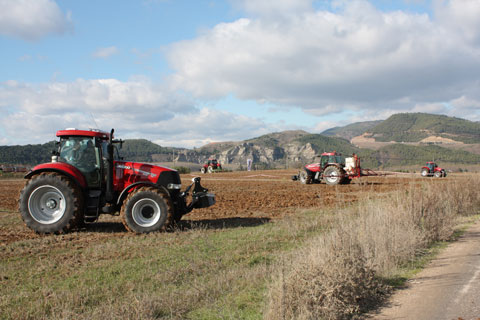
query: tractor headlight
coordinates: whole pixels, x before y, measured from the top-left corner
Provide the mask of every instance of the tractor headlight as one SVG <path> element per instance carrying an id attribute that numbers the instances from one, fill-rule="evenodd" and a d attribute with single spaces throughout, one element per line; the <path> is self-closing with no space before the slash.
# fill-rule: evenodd
<path id="1" fill-rule="evenodd" d="M 175 189 L 180 190 L 181 188 L 181 184 L 177 184 L 171 183 L 167 185 L 167 188 L 170 189 Z"/>

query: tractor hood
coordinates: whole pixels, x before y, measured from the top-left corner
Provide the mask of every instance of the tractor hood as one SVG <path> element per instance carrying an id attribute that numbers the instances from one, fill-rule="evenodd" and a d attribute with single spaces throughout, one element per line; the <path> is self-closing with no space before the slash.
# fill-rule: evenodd
<path id="1" fill-rule="evenodd" d="M 147 181 L 160 185 L 166 186 L 170 183 L 177 184 L 181 183 L 179 174 L 176 170 L 165 167 L 144 163 L 124 161 L 114 161 L 114 177 L 116 189 L 121 190 L 131 184 L 136 182 Z"/>

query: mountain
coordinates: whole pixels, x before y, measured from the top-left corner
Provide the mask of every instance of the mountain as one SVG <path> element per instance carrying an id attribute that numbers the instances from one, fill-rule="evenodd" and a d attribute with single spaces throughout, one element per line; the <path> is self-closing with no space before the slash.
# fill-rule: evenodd
<path id="1" fill-rule="evenodd" d="M 376 150 L 363 149 L 358 153 L 362 161 L 362 167 L 379 168 L 388 168 L 402 166 L 413 166 L 422 165 L 429 161 L 437 161 L 440 165 L 444 163 L 460 165 L 476 165 L 480 163 L 480 155 L 461 150 L 453 150 L 436 145 L 416 146 L 396 143 L 384 146 Z"/>
<path id="2" fill-rule="evenodd" d="M 217 143 L 206 145 L 198 150 L 205 152 L 208 151 L 222 163 L 234 165 L 245 165 L 248 159 L 252 159 L 254 163 L 259 164 L 265 168 L 280 166 L 284 166 L 288 163 L 302 162 L 303 163 L 313 161 L 316 155 L 324 151 L 330 151 L 334 150 L 344 153 L 351 153 L 359 150 L 345 140 L 337 137 L 328 137 L 318 134 L 313 134 L 300 130 L 286 131 L 268 134 L 255 138 L 237 142 Z"/>
<path id="3" fill-rule="evenodd" d="M 346 139 L 350 141 L 353 137 L 359 136 L 368 131 L 372 128 L 380 124 L 384 120 L 375 120 L 377 121 L 372 121 L 358 122 L 354 123 L 341 127 L 334 127 L 324 131 L 320 134 L 327 136 L 333 136 L 340 137 Z"/>
<path id="4" fill-rule="evenodd" d="M 314 161 L 316 155 L 326 151 L 336 151 L 346 155 L 357 154 L 361 157 L 363 166 L 371 168 L 411 165 L 421 165 L 427 161 L 434 160 L 442 162 L 471 165 L 480 163 L 480 123 L 452 117 L 420 113 L 394 115 L 386 120 L 356 123 L 340 128 L 333 128 L 326 131 L 330 136 L 322 134 L 313 134 L 300 130 L 287 131 L 271 133 L 247 140 L 210 143 L 200 148 L 190 149 L 163 147 L 144 139 L 126 140 L 119 154 L 128 160 L 143 162 L 184 162 L 198 165 L 211 157 L 232 168 L 244 167 L 248 159 L 252 159 L 257 168 L 298 167 Z M 0 164 L 32 165 L 48 161 L 55 146 L 55 141 L 40 145 L 14 146 L 0 146 Z M 349 141 L 350 135 L 362 133 Z"/>
<path id="5" fill-rule="evenodd" d="M 458 118 L 441 115 L 437 115 L 422 113 L 400 113 L 392 116 L 368 130 L 368 136 L 379 142 L 417 142 L 440 141 L 453 143 L 458 142 L 467 144 L 480 143 L 480 123 Z"/>

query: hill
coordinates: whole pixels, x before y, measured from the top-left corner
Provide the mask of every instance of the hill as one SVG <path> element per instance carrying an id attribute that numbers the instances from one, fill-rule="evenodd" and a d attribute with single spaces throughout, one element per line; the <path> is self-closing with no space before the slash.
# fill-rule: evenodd
<path id="1" fill-rule="evenodd" d="M 403 166 L 417 166 L 425 164 L 428 161 L 435 161 L 441 163 L 455 164 L 461 166 L 476 165 L 480 163 L 480 155 L 474 154 L 466 151 L 454 150 L 435 145 L 421 146 L 423 147 L 403 144 L 391 144 L 376 150 L 361 149 L 359 155 L 362 160 L 362 166 L 374 168 L 389 168 Z"/>
<path id="2" fill-rule="evenodd" d="M 305 131 L 299 130 L 289 131 L 277 132 L 242 141 L 222 143 L 208 144 L 198 150 L 204 152 L 208 151 L 222 163 L 237 166 L 243 166 L 247 163 L 247 159 L 252 159 L 253 163 L 257 164 L 257 168 L 263 168 L 282 167 L 296 163 L 304 163 L 313 161 L 316 155 L 324 151 L 328 151 L 335 150 L 347 154 L 354 152 L 358 152 L 359 149 L 350 144 L 347 140 L 336 137 L 329 137 L 318 134 L 311 134 Z"/>
<path id="3" fill-rule="evenodd" d="M 458 118 L 441 115 L 437 115 L 422 113 L 400 113 L 392 116 L 368 130 L 369 136 L 379 142 L 419 142 L 423 141 L 428 142 L 428 138 L 433 141 L 432 137 L 443 138 L 443 142 L 454 141 L 469 144 L 480 143 L 480 123 Z M 437 140 L 442 142 L 442 139 Z"/>
<path id="4" fill-rule="evenodd" d="M 374 127 L 380 124 L 384 120 L 375 120 L 377 121 L 372 121 L 358 122 L 354 123 L 341 127 L 337 127 L 331 128 L 322 132 L 321 134 L 327 136 L 333 136 L 340 137 L 345 139 L 350 140 L 354 137 L 361 135 L 369 130 Z"/>
<path id="5" fill-rule="evenodd" d="M 346 155 L 356 153 L 361 155 L 363 166 L 373 168 L 412 165 L 417 166 L 431 160 L 450 163 L 471 165 L 480 163 L 480 123 L 451 117 L 421 113 L 392 115 L 388 120 L 355 123 L 341 128 L 333 128 L 326 131 L 330 136 L 322 134 L 312 134 L 302 130 L 276 132 L 241 141 L 218 142 L 208 144 L 200 148 L 190 149 L 163 147 L 144 139 L 125 140 L 120 153 L 125 159 L 142 162 L 177 162 L 200 164 L 210 157 L 216 158 L 227 167 L 236 168 L 246 165 L 248 159 L 252 159 L 257 169 L 281 167 L 299 167 L 313 161 L 317 155 L 325 151 L 336 151 Z M 51 152 L 55 147 L 54 141 L 40 145 L 14 146 L 0 146 L 0 164 L 32 165 L 49 161 Z M 352 139 L 353 145 L 347 138 L 367 128 L 368 131 Z"/>
<path id="6" fill-rule="evenodd" d="M 5 164 L 18 165 L 16 164 L 31 166 L 39 163 L 51 161 L 52 152 L 56 147 L 55 141 L 52 141 L 44 144 L 30 145 L 0 146 L 0 163 Z"/>

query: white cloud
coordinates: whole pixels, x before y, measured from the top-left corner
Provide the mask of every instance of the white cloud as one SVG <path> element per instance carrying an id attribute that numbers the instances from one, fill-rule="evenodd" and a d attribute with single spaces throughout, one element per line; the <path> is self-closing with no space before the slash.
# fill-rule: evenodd
<path id="1" fill-rule="evenodd" d="M 0 35 L 4 35 L 21 38 L 25 40 L 37 40 L 49 34 L 63 34 L 72 28 L 70 13 L 64 14 L 54 0 L 0 0 Z"/>
<path id="2" fill-rule="evenodd" d="M 437 104 L 479 91 L 480 57 L 480 45 L 477 40 L 480 33 L 480 6 L 478 1 L 463 0 L 440 1 L 436 5 L 433 18 L 425 14 L 418 14 L 399 11 L 387 12 L 380 11 L 368 2 L 360 0 L 335 2 L 335 11 L 313 10 L 310 6 L 310 1 L 300 1 L 295 14 L 278 15 L 265 17 L 268 2 L 244 0 L 240 2 L 248 13 L 256 13 L 252 17 L 239 19 L 230 23 L 222 23 L 192 40 L 182 41 L 171 46 L 167 57 L 176 73 L 171 77 L 176 86 L 190 92 L 195 96 L 205 98 L 218 98 L 233 94 L 240 99 L 262 101 L 279 105 L 301 107 L 305 112 L 319 116 L 351 110 L 374 111 L 387 109 L 396 112 L 413 110 L 416 106 Z M 277 9 L 289 12 L 289 5 L 294 5 L 294 1 L 284 1 Z"/>
<path id="3" fill-rule="evenodd" d="M 93 53 L 93 56 L 96 58 L 107 58 L 118 53 L 118 48 L 114 46 L 109 46 L 111 47 L 99 48 Z"/>
<path id="4" fill-rule="evenodd" d="M 167 88 L 152 83 L 145 79 L 124 82 L 114 79 L 105 79 L 87 80 L 79 79 L 73 82 L 56 82 L 40 84 L 33 84 L 10 81 L 0 83 L 0 127 L 5 136 L 2 141 L 8 144 L 42 143 L 53 139 L 56 130 L 68 127 L 87 128 L 95 128 L 96 124 L 103 130 L 115 129 L 120 138 L 143 138 L 160 142 L 165 145 L 194 147 L 206 141 L 240 140 L 246 137 L 253 137 L 273 131 L 284 130 L 286 126 L 265 124 L 262 120 L 208 108 L 197 108 L 194 101 L 186 96 L 171 91 Z"/>
<path id="5" fill-rule="evenodd" d="M 247 0 L 233 1 L 231 0 L 232 5 L 245 11 L 250 14 L 257 15 L 264 17 L 278 18 L 283 16 L 294 15 L 300 14 L 308 11 L 312 9 L 312 0 L 267 0 L 263 1 L 253 0 Z"/>

